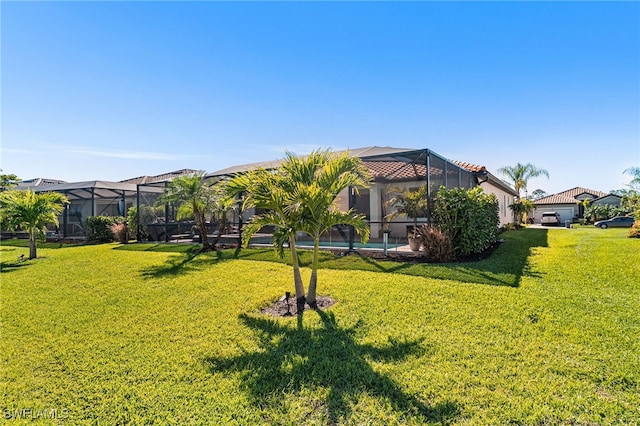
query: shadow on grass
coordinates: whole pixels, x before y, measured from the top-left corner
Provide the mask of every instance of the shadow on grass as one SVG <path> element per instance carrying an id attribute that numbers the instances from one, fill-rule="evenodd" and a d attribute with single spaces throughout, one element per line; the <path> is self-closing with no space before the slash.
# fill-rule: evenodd
<path id="1" fill-rule="evenodd" d="M 202 270 L 221 260 L 220 252 L 201 252 L 197 249 L 182 253 L 181 255 L 168 259 L 166 263 L 152 266 L 142 271 L 142 276 L 146 278 L 159 278 L 179 275 L 194 271 Z"/>
<path id="2" fill-rule="evenodd" d="M 200 252 L 202 246 L 198 244 L 153 243 L 130 243 L 116 246 L 112 250 L 138 252 L 175 253 L 179 255 L 171 257 L 166 262 L 159 265 L 154 265 L 148 268 L 142 270 L 141 275 L 146 278 L 159 278 L 184 274 L 193 271 L 201 270 L 222 259 L 219 252 Z"/>
<path id="3" fill-rule="evenodd" d="M 389 339 L 389 345 L 382 347 L 357 343 L 355 337 L 359 324 L 351 328 L 341 328 L 332 313 L 316 311 L 323 321 L 320 329 L 304 329 L 299 320 L 297 329 L 272 320 L 245 315 L 240 316 L 241 322 L 257 334 L 260 349 L 254 352 L 246 352 L 231 358 L 208 357 L 203 361 L 212 373 L 238 372 L 241 376 L 241 386 L 255 403 L 277 412 L 283 410 L 283 392 L 297 394 L 306 390 L 317 390 L 316 395 L 323 395 L 322 400 L 310 401 L 309 412 L 320 410 L 319 415 L 331 424 L 335 424 L 348 421 L 353 407 L 361 396 L 365 395 L 383 400 L 404 417 L 421 421 L 447 423 L 459 415 L 459 409 L 454 403 L 444 402 L 432 405 L 404 392 L 392 379 L 373 370 L 368 360 L 380 362 L 398 362 L 412 355 L 423 355 L 430 349 L 419 342 L 397 341 Z M 303 424 L 307 419 L 295 419 Z"/>
<path id="4" fill-rule="evenodd" d="M 227 259 L 233 258 L 238 259 L 275 262 L 291 265 L 291 257 L 288 249 L 285 249 L 285 257 L 280 259 L 273 248 L 249 248 L 251 249 L 233 250 L 223 250 L 223 256 Z M 312 263 L 312 251 L 307 249 L 298 249 L 297 251 L 299 264 L 302 267 L 310 267 Z M 319 256 L 319 261 L 321 265 L 337 257 L 329 251 L 320 251 Z"/>
<path id="5" fill-rule="evenodd" d="M 49 242 L 37 240 L 37 249 L 54 249 L 67 248 L 84 247 L 88 245 L 95 245 L 95 243 L 90 244 L 85 242 L 77 243 L 50 242 Z M 29 248 L 29 239 L 8 239 L 6 240 L 2 240 L 1 245 L 6 247 Z"/>
<path id="6" fill-rule="evenodd" d="M 466 282 L 487 284 L 516 287 L 520 285 L 523 276 L 529 276 L 533 277 L 540 276 L 540 273 L 531 268 L 530 259 L 533 249 L 540 247 L 548 247 L 548 231 L 544 229 L 523 229 L 515 231 L 511 231 L 505 235 L 505 240 L 497 250 L 488 258 L 477 262 L 459 263 L 452 265 L 454 279 Z"/>
<path id="7" fill-rule="evenodd" d="M 387 260 L 376 260 L 361 254 L 342 256 L 337 256 L 328 251 L 321 251 L 319 269 L 350 270 L 358 270 L 409 275 L 427 278 L 458 281 L 468 283 L 515 287 L 519 286 L 523 276 L 538 276 L 536 271 L 531 268 L 529 259 L 535 247 L 548 247 L 546 229 L 521 229 L 503 234 L 505 241 L 487 259 L 471 262 L 437 264 L 431 263 L 412 263 Z M 153 277 L 178 274 L 195 265 L 194 258 L 199 246 L 191 244 L 152 244 L 145 243 L 119 246 L 113 249 L 122 250 L 182 253 L 182 258 L 172 259 L 166 264 L 145 272 L 144 275 Z M 272 248 L 254 248 L 242 250 L 232 249 L 222 250 L 196 259 L 198 265 L 205 267 L 207 262 L 239 259 L 274 262 L 290 264 L 288 253 L 282 260 L 277 256 Z M 299 262 L 302 267 L 310 267 L 313 254 L 308 250 L 299 250 Z"/>
<path id="8" fill-rule="evenodd" d="M 356 269 L 376 272 L 393 273 L 437 279 L 450 280 L 478 284 L 518 287 L 523 276 L 534 276 L 538 273 L 531 269 L 529 259 L 534 248 L 547 246 L 547 230 L 541 229 L 524 229 L 503 234 L 505 241 L 486 259 L 476 261 L 452 263 L 411 263 L 388 260 L 375 260 L 362 255 L 348 256 L 327 261 L 321 264 L 321 268 L 334 269 Z"/>
<path id="9" fill-rule="evenodd" d="M 28 263 L 25 259 L 24 261 L 8 262 L 0 262 L 0 273 L 7 273 L 12 272 L 24 267 L 28 266 L 30 263 Z"/>
<path id="10" fill-rule="evenodd" d="M 198 250 L 201 246 L 198 244 L 186 244 L 164 243 L 130 243 L 128 244 L 123 244 L 113 248 L 114 250 L 131 251 L 167 252 L 174 253 L 189 253 Z"/>

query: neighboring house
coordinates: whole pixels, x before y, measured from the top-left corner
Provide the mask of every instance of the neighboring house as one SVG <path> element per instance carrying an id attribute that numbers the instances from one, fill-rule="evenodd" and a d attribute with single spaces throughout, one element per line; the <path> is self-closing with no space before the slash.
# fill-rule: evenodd
<path id="1" fill-rule="evenodd" d="M 36 192 L 58 192 L 68 196 L 70 203 L 60 217 L 60 231 L 63 237 L 78 236 L 84 236 L 84 220 L 90 216 L 126 216 L 128 209 L 139 204 L 153 205 L 158 196 L 163 193 L 165 183 L 177 176 L 192 173 L 193 170 L 184 169 L 156 176 L 143 176 L 119 182 L 103 181 L 66 182 L 52 179 L 31 179 L 20 183 L 19 189 L 31 189 Z"/>
<path id="2" fill-rule="evenodd" d="M 548 211 L 555 211 L 560 215 L 561 223 L 568 221 L 573 221 L 584 216 L 584 205 L 581 203 L 588 199 L 590 205 L 608 205 L 619 206 L 621 201 L 621 197 L 614 194 L 608 194 L 604 192 L 581 187 L 577 187 L 559 193 L 547 196 L 534 201 L 535 208 L 533 212 L 533 218 L 535 223 L 539 223 L 543 212 Z"/>
<path id="3" fill-rule="evenodd" d="M 56 184 L 63 183 L 67 183 L 64 181 L 55 179 L 39 178 L 31 179 L 20 181 L 15 189 L 21 190 L 25 190 L 30 189 L 34 190 L 35 187 L 46 185 Z"/>
<path id="4" fill-rule="evenodd" d="M 197 172 L 197 170 L 191 169 L 181 169 L 176 171 L 175 171 L 153 176 L 141 176 L 120 181 L 120 182 L 141 185 L 146 185 L 150 186 L 161 183 L 163 184 L 166 182 L 170 181 L 176 177 L 188 175 L 192 174 Z"/>
<path id="5" fill-rule="evenodd" d="M 36 192 L 57 192 L 66 195 L 70 202 L 60 218 L 60 232 L 63 237 L 78 236 L 84 236 L 84 220 L 90 216 L 125 216 L 128 208 L 136 204 L 137 188 L 135 184 L 104 181 L 85 181 L 81 182 L 61 183 L 37 186 L 31 188 Z"/>
<path id="6" fill-rule="evenodd" d="M 337 199 L 338 206 L 345 211 L 352 208 L 366 216 L 371 224 L 371 238 L 381 238 L 385 227 L 388 226 L 392 237 L 405 238 L 412 223 L 411 218 L 401 217 L 387 224 L 385 218 L 394 208 L 386 206 L 390 188 L 394 187 L 409 188 L 416 188 L 426 184 L 428 188 L 428 198 L 432 199 L 440 187 L 444 186 L 451 189 L 456 187 L 471 188 L 480 185 L 486 192 L 495 194 L 498 199 L 500 208 L 500 224 L 511 223 L 513 217 L 509 208 L 517 194 L 514 189 L 487 171 L 485 167 L 459 162 L 450 161 L 427 149 L 415 150 L 377 146 L 350 150 L 349 155 L 361 158 L 368 169 L 373 179 L 373 184 L 368 190 L 344 191 Z M 216 179 L 231 176 L 257 168 L 274 169 L 278 167 L 282 160 L 272 161 L 234 166 L 207 174 L 207 178 Z M 243 214 L 243 221 L 247 220 L 256 212 L 248 211 Z M 428 218 L 419 218 L 419 223 L 426 223 Z"/>

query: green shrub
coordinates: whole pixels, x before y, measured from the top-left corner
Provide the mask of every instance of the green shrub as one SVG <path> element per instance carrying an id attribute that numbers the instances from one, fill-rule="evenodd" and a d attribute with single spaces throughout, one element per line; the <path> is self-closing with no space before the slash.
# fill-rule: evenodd
<path id="1" fill-rule="evenodd" d="M 454 253 L 458 258 L 482 252 L 497 240 L 499 220 L 499 208 L 498 201 L 495 195 L 485 193 L 480 186 L 469 190 L 462 188 L 447 189 L 442 186 L 436 195 L 432 214 L 435 225 L 449 237 L 454 247 Z"/>
<path id="2" fill-rule="evenodd" d="M 112 225 L 124 222 L 124 218 L 119 216 L 112 217 L 110 216 L 90 216 L 85 219 L 85 232 L 87 241 L 94 242 L 112 242 L 114 238 L 111 228 Z"/>
<path id="3" fill-rule="evenodd" d="M 514 212 L 515 220 L 515 225 L 516 229 L 522 226 L 525 222 L 526 217 L 528 221 L 528 216 L 533 210 L 535 206 L 530 200 L 524 198 L 514 202 L 514 203 L 508 206 Z"/>
<path id="4" fill-rule="evenodd" d="M 148 224 L 156 222 L 158 216 L 163 216 L 164 214 L 163 207 L 157 207 L 144 205 L 140 205 L 140 235 L 139 237 L 140 241 L 145 241 L 149 239 Z M 127 224 L 133 235 L 137 238 L 138 226 L 138 207 L 130 207 L 127 213 Z"/>
<path id="5" fill-rule="evenodd" d="M 633 212 L 633 206 L 624 204 L 620 206 L 608 205 L 607 204 L 601 205 L 591 205 L 585 209 L 584 216 L 586 223 L 593 223 L 600 220 L 604 220 L 612 218 L 616 216 L 624 216 L 629 214 Z"/>

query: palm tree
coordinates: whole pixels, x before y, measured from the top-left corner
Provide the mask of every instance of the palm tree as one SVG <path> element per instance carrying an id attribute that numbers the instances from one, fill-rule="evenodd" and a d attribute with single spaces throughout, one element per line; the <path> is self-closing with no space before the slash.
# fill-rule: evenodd
<path id="1" fill-rule="evenodd" d="M 385 217 L 388 221 L 398 216 L 405 215 L 412 219 L 413 219 L 414 225 L 413 233 L 415 233 L 417 228 L 417 218 L 425 216 L 428 212 L 427 187 L 425 184 L 416 189 L 395 187 L 388 189 L 391 197 L 386 203 L 387 206 L 395 206 L 396 210 Z"/>
<path id="2" fill-rule="evenodd" d="M 299 157 L 291 153 L 287 152 L 281 166 L 275 171 L 261 169 L 237 176 L 228 183 L 228 188 L 233 195 L 244 194 L 243 210 L 252 207 L 264 209 L 265 213 L 254 216 L 243 232 L 243 244 L 247 244 L 253 234 L 268 225 L 275 226 L 274 245 L 278 253 L 283 256 L 286 242 L 291 253 L 298 312 L 302 313 L 307 302 L 314 308 L 316 304 L 317 273 L 320 237 L 332 227 L 338 224 L 352 225 L 366 243 L 369 235 L 369 227 L 363 216 L 355 214 L 352 210 L 341 212 L 335 206 L 336 199 L 343 190 L 352 187 L 368 187 L 369 175 L 360 159 L 350 157 L 346 154 L 338 156 L 327 150 L 317 150 L 304 157 Z M 314 239 L 312 270 L 308 294 L 305 294 L 300 272 L 296 246 L 296 234 L 299 231 L 305 232 Z"/>
<path id="3" fill-rule="evenodd" d="M 228 215 L 231 212 L 235 210 L 237 203 L 234 197 L 229 196 L 227 193 L 226 182 L 217 182 L 211 187 L 212 191 L 212 196 L 210 200 L 211 201 L 208 207 L 213 219 L 218 222 L 218 231 L 214 238 L 212 245 L 215 248 L 221 236 L 225 230 L 227 225 Z"/>
<path id="4" fill-rule="evenodd" d="M 630 167 L 623 172 L 633 176 L 631 182 L 627 185 L 633 189 L 639 189 L 640 191 L 640 167 Z"/>
<path id="5" fill-rule="evenodd" d="M 37 246 L 36 241 L 39 236 L 43 236 L 46 229 L 47 224 L 59 225 L 59 216 L 62 212 L 66 204 L 70 204 L 68 198 L 64 195 L 56 192 L 40 193 L 36 193 L 30 190 L 23 191 L 15 190 L 11 190 L 0 193 L 0 207 L 2 217 L 6 219 L 12 229 L 19 228 L 25 230 L 29 233 L 29 259 L 33 259 L 37 257 Z"/>
<path id="6" fill-rule="evenodd" d="M 529 179 L 541 176 L 545 176 L 549 179 L 549 173 L 544 169 L 539 168 L 530 163 L 524 164 L 518 163 L 514 166 L 506 166 L 498 169 L 498 172 L 508 177 L 513 182 L 515 189 L 518 193 L 520 197 L 521 190 L 524 190 L 526 196 L 527 188 L 527 184 Z"/>
<path id="7" fill-rule="evenodd" d="M 242 204 L 243 211 L 249 208 L 255 208 L 264 209 L 264 213 L 255 215 L 244 228 L 242 234 L 243 245 L 247 246 L 252 236 L 265 226 L 275 226 L 273 244 L 280 257 L 284 257 L 284 246 L 288 243 L 293 268 L 294 282 L 298 313 L 303 312 L 306 301 L 303 281 L 302 281 L 296 247 L 296 233 L 300 230 L 302 218 L 302 209 L 295 207 L 299 200 L 297 196 L 297 183 L 288 175 L 281 170 L 275 171 L 264 169 L 257 169 L 244 174 L 238 175 L 227 183 L 228 195 L 244 197 Z"/>
<path id="8" fill-rule="evenodd" d="M 508 206 L 514 213 L 516 227 L 519 227 L 522 222 L 525 215 L 529 215 L 535 206 L 531 201 L 525 198 L 517 200 L 512 204 Z"/>
<path id="9" fill-rule="evenodd" d="M 207 213 L 211 214 L 212 211 L 219 211 L 222 205 L 230 208 L 230 204 L 224 204 L 221 198 L 227 195 L 213 188 L 212 184 L 207 183 L 203 180 L 204 176 L 204 171 L 199 171 L 192 174 L 178 177 L 172 180 L 168 185 L 163 195 L 159 198 L 158 203 L 181 203 L 177 212 L 177 220 L 183 220 L 193 218 L 198 229 L 202 246 L 202 251 L 207 251 L 215 248 L 215 244 L 210 244 L 208 239 L 206 227 L 206 217 Z M 221 228 L 218 233 L 222 232 Z"/>
<path id="10" fill-rule="evenodd" d="M 360 236 L 363 243 L 368 240 L 370 231 L 368 222 L 363 215 L 356 214 L 352 209 L 346 212 L 342 212 L 336 207 L 335 202 L 341 192 L 352 187 L 356 191 L 360 188 L 365 188 L 369 186 L 370 178 L 367 168 L 359 158 L 349 157 L 347 153 L 336 155 L 328 150 L 316 150 L 306 157 L 301 158 L 288 154 L 285 162 L 282 166 L 283 170 L 298 182 L 298 194 L 300 198 L 300 206 L 303 210 L 303 217 L 301 229 L 313 239 L 314 243 L 311 277 L 306 297 L 306 301 L 312 308 L 316 308 L 317 276 L 320 237 L 336 225 L 351 225 Z"/>

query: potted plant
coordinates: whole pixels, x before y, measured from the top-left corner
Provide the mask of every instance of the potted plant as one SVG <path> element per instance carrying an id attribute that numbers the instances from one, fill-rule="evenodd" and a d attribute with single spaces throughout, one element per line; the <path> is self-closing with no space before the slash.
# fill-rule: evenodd
<path id="1" fill-rule="evenodd" d="M 407 237 L 411 250 L 415 251 L 419 251 L 422 243 L 421 237 L 417 233 L 417 218 L 426 216 L 428 211 L 427 190 L 427 186 L 423 185 L 417 188 L 397 188 L 399 187 L 390 188 L 389 193 L 391 197 L 386 203 L 387 206 L 395 207 L 395 211 L 386 216 L 387 221 L 403 215 L 413 219 L 413 229 L 409 231 Z"/>

